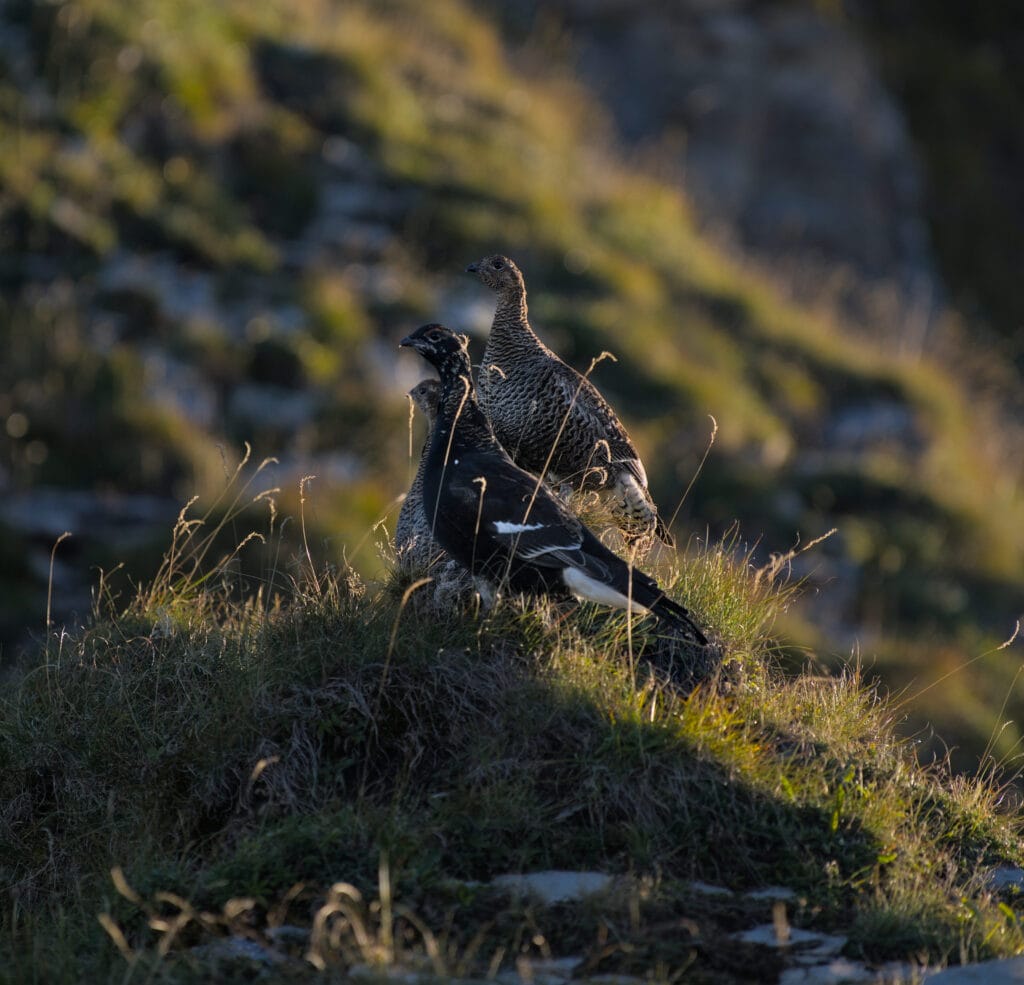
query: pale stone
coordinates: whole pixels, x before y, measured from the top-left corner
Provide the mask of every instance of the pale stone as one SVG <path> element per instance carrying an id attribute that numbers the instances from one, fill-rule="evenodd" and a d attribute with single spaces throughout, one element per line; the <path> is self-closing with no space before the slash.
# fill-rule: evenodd
<path id="1" fill-rule="evenodd" d="M 703 895 L 714 896 L 727 896 L 732 895 L 732 891 L 727 888 L 699 881 L 693 881 L 688 884 L 687 888 L 692 891 Z"/>
<path id="2" fill-rule="evenodd" d="M 813 958 L 825 959 L 837 954 L 845 946 L 847 939 L 841 936 L 821 934 L 789 926 L 784 939 L 780 940 L 775 924 L 765 924 L 734 935 L 736 939 L 744 943 L 755 944 L 772 947 L 789 947 L 799 951 L 800 959 Z"/>
<path id="3" fill-rule="evenodd" d="M 309 929 L 297 926 L 285 924 L 266 929 L 266 935 L 272 944 L 278 947 L 297 946 L 305 945 L 309 938 Z"/>
<path id="4" fill-rule="evenodd" d="M 573 971 L 584 960 L 580 955 L 561 958 L 520 958 L 515 968 L 500 972 L 495 979 L 498 985 L 560 985 L 573 979 Z"/>
<path id="5" fill-rule="evenodd" d="M 778 985 L 842 985 L 877 981 L 875 973 L 862 964 L 839 959 L 828 964 L 791 968 L 782 973 Z"/>
<path id="6" fill-rule="evenodd" d="M 354 979 L 367 979 L 373 981 L 385 981 L 397 983 L 401 985 L 414 985 L 429 976 L 417 971 L 395 967 L 380 966 L 376 967 L 367 964 L 359 963 L 348 968 L 348 977 Z"/>
<path id="7" fill-rule="evenodd" d="M 922 980 L 922 985 L 1013 985 L 1013 983 L 1024 983 L 1024 957 L 1011 958 L 971 965 L 951 967 L 935 973 L 926 975 Z"/>
<path id="8" fill-rule="evenodd" d="M 790 901 L 797 899 L 797 893 L 793 890 L 785 887 L 772 886 L 750 891 L 744 894 L 748 899 L 757 900 Z"/>
<path id="9" fill-rule="evenodd" d="M 582 899 L 587 896 L 607 890 L 614 882 L 613 876 L 597 872 L 554 871 L 501 875 L 492 880 L 492 886 L 521 894 L 528 894 L 536 897 L 545 904 Z"/>
<path id="10" fill-rule="evenodd" d="M 277 965 L 289 959 L 269 949 L 254 941 L 245 938 L 232 936 L 193 947 L 190 952 L 195 957 L 215 962 L 250 962 L 263 965 Z"/>
<path id="11" fill-rule="evenodd" d="M 1013 888 L 1019 891 L 1024 891 L 1024 869 L 1011 866 L 1000 866 L 992 871 L 986 882 L 989 889 L 998 892 Z"/>
<path id="12" fill-rule="evenodd" d="M 921 985 L 925 971 L 923 966 L 911 963 L 894 961 L 873 969 L 875 977 L 872 981 L 878 985 Z"/>
<path id="13" fill-rule="evenodd" d="M 809 941 L 808 946 L 799 948 L 799 953 L 795 955 L 795 961 L 811 963 L 818 959 L 826 959 L 837 955 L 847 943 L 847 938 L 839 935 L 818 935 L 817 942 Z"/>

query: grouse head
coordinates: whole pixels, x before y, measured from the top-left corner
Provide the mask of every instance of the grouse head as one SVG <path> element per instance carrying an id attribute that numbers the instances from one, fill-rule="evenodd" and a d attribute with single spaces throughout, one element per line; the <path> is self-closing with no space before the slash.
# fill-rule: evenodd
<path id="1" fill-rule="evenodd" d="M 432 323 L 421 327 L 401 341 L 400 346 L 413 348 L 437 369 L 443 380 L 447 378 L 453 379 L 462 376 L 471 378 L 471 364 L 468 352 L 468 337 L 457 334 L 440 324 Z"/>
<path id="2" fill-rule="evenodd" d="M 517 265 L 508 257 L 501 255 L 492 255 L 469 265 L 466 269 L 468 273 L 474 273 L 484 285 L 498 292 L 523 289 L 524 285 L 523 277 Z"/>
<path id="3" fill-rule="evenodd" d="M 436 420 L 440 398 L 440 382 L 435 379 L 430 378 L 422 380 L 407 393 L 416 406 L 424 415 L 431 426 Z"/>

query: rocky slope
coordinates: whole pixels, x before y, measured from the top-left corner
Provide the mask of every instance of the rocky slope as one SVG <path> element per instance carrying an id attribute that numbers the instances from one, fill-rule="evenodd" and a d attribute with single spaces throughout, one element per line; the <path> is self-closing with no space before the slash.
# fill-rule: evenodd
<path id="1" fill-rule="evenodd" d="M 612 114 L 625 145 L 646 147 L 677 172 L 705 228 L 738 243 L 804 298 L 826 298 L 850 305 L 861 318 L 886 295 L 893 315 L 912 315 L 928 328 L 945 294 L 933 258 L 924 208 L 923 176 L 901 109 L 881 82 L 872 54 L 846 24 L 812 4 L 719 0 L 682 4 L 566 0 L 540 5 L 526 1 L 501 6 L 511 27 L 530 34 L 542 20 L 557 19 L 564 33 L 565 54 Z M 906 324 L 901 333 L 905 344 L 922 344 L 911 338 Z"/>

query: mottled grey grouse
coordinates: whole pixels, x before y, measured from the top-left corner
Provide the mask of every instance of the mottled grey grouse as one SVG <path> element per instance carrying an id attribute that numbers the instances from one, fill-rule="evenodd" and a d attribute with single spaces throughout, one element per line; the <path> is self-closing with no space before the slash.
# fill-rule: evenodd
<path id="1" fill-rule="evenodd" d="M 628 540 L 652 531 L 669 547 L 675 544 L 649 493 L 645 468 L 623 425 L 595 386 L 540 341 L 528 322 L 525 282 L 515 262 L 504 256 L 494 254 L 466 268 L 497 294 L 497 306 L 479 374 L 479 400 L 501 443 L 520 466 L 557 483 L 568 483 L 578 489 L 611 489 L 614 495 L 614 506 Z"/>
<path id="2" fill-rule="evenodd" d="M 516 465 L 498 441 L 475 396 L 466 339 L 439 325 L 427 324 L 401 341 L 401 345 L 413 347 L 438 370 L 441 381 L 441 400 L 427 455 L 423 481 L 423 506 L 434 537 L 450 555 L 471 570 L 484 595 L 507 585 L 512 590 L 566 596 L 568 592 L 600 603 L 653 614 L 689 639 L 705 645 L 706 639 L 685 608 L 667 597 L 652 578 L 615 555 L 537 479 Z"/>
<path id="3" fill-rule="evenodd" d="M 411 389 L 409 395 L 415 405 L 423 414 L 427 423 L 427 433 L 415 475 L 399 513 L 395 533 L 395 545 L 399 566 L 403 571 L 423 573 L 440 552 L 440 547 L 434 543 L 422 506 L 423 477 L 431 435 L 436 419 L 441 386 L 437 380 L 425 379 Z"/>
<path id="4" fill-rule="evenodd" d="M 447 607 L 473 592 L 473 584 L 465 568 L 447 555 L 433 537 L 423 507 L 423 479 L 431 437 L 437 417 L 440 394 L 440 383 L 434 379 L 425 379 L 411 389 L 408 394 L 427 421 L 427 434 L 413 481 L 400 509 L 395 532 L 395 545 L 398 567 L 405 574 L 415 577 L 429 574 L 434 580 L 432 599 L 437 607 Z"/>

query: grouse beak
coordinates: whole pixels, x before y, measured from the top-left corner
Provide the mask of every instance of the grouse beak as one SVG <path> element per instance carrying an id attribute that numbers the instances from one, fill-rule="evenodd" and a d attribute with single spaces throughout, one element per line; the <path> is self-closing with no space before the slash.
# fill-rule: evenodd
<path id="1" fill-rule="evenodd" d="M 415 347 L 415 339 L 410 335 L 402 339 L 399 344 L 400 347 Z"/>
<path id="2" fill-rule="evenodd" d="M 466 273 L 477 273 L 479 269 L 478 263 L 475 262 L 470 264 L 466 268 Z"/>

